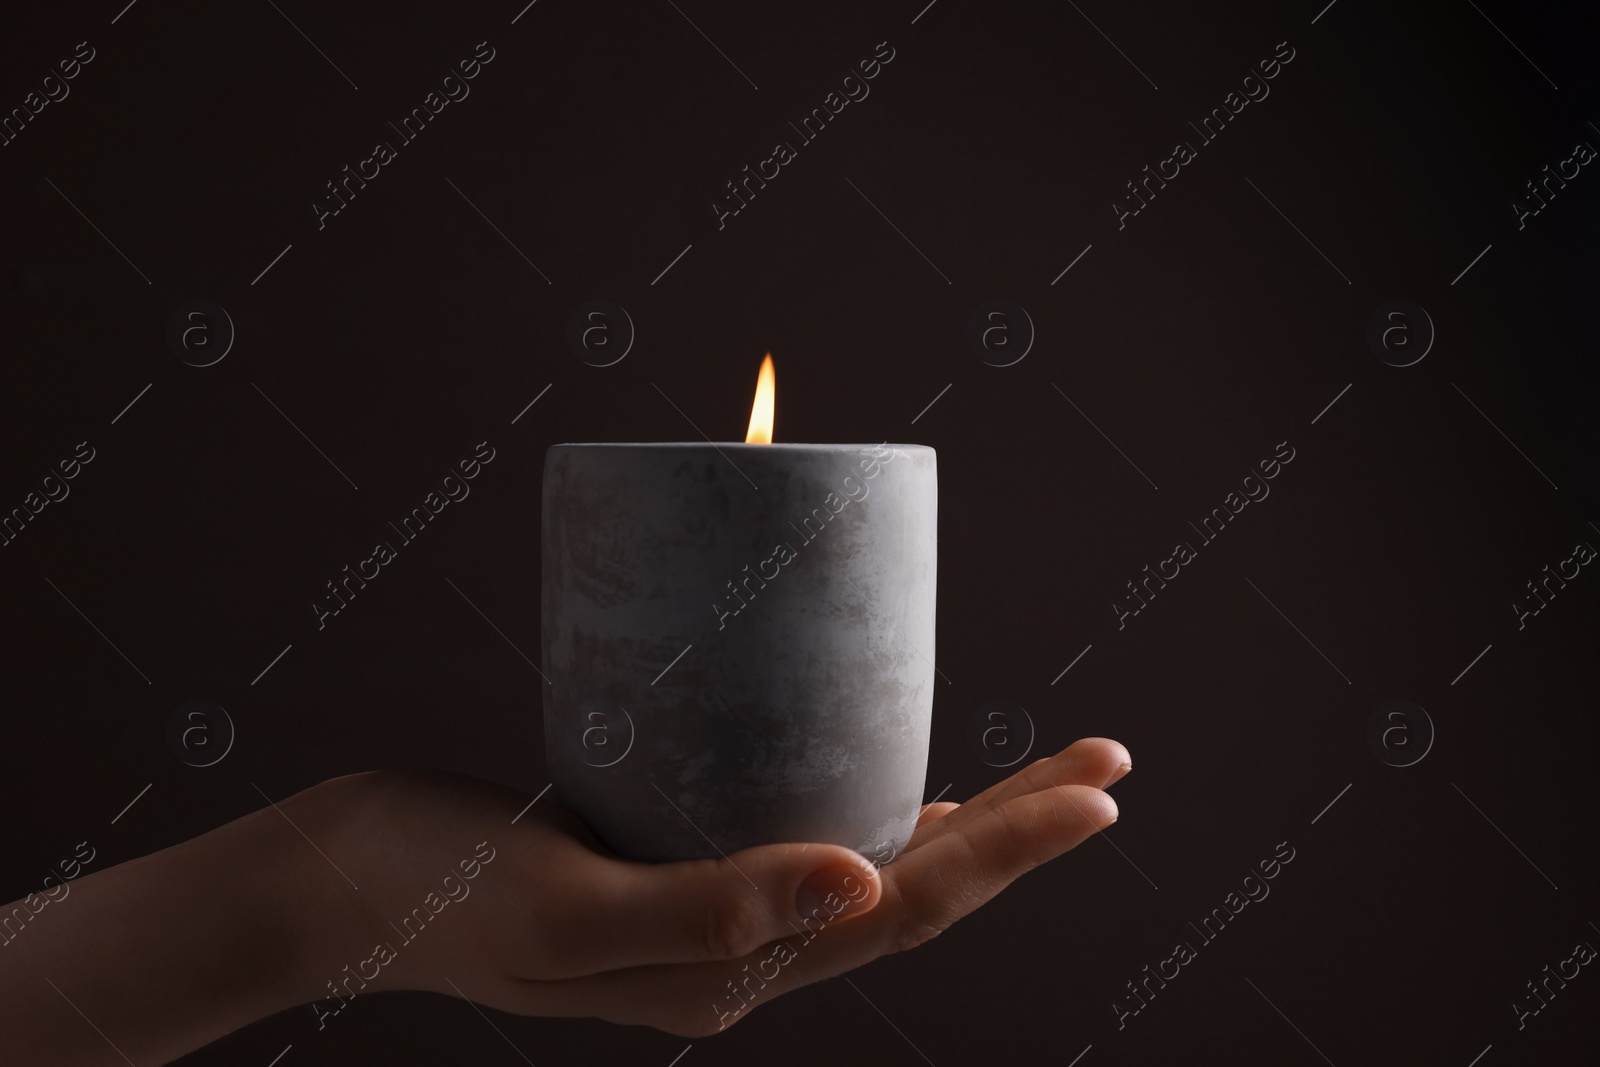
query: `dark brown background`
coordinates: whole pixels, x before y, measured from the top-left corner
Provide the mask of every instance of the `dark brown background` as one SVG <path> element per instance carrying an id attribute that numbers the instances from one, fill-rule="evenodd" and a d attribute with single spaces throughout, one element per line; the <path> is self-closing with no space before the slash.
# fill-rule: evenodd
<path id="1" fill-rule="evenodd" d="M 1510 1001 L 1583 938 L 1600 947 L 1591 750 L 1598 576 L 1587 569 L 1520 633 L 1510 605 L 1525 583 L 1596 532 L 1595 255 L 1600 179 L 1587 168 L 1519 233 L 1509 205 L 1524 183 L 1597 133 L 1591 22 L 1574 4 L 1305 2 L 1210 5 L 878 4 L 536 3 L 425 5 L 204 4 L 115 0 L 0 16 L 0 107 L 11 108 L 83 39 L 98 55 L 0 156 L 5 359 L 0 398 L 0 507 L 12 508 L 86 438 L 97 459 L 0 556 L 4 609 L 4 897 L 22 896 L 85 838 L 106 866 L 197 834 L 280 796 L 344 771 L 407 764 L 450 766 L 536 791 L 544 786 L 536 675 L 449 585 L 453 581 L 525 652 L 538 647 L 539 465 L 554 441 L 698 439 L 653 383 L 717 440 L 740 437 L 760 354 L 779 361 L 778 435 L 791 441 L 917 441 L 938 447 L 942 471 L 940 685 L 927 795 L 968 796 L 1001 776 L 966 745 L 968 717 L 993 698 L 1026 707 L 1042 754 L 1087 734 L 1118 737 L 1136 754 L 1117 825 L 928 946 L 851 976 L 811 988 L 690 1049 L 681 1063 L 1069 1063 L 1186 1062 L 1316 1064 L 1396 1063 L 1586 1063 L 1594 1053 L 1600 979 L 1587 970 L 1519 1033 Z M 522 1062 L 467 1004 L 436 996 L 362 999 L 319 1034 L 309 1007 L 264 1021 L 188 1058 L 197 1064 L 336 1063 Z M 309 602 L 483 438 L 499 451 L 471 492 L 320 633 Z M 1284 439 L 1298 451 L 1272 489 L 1120 633 L 1109 602 Z M 799 159 L 720 233 L 708 202 L 885 39 L 897 56 Z M 1119 1033 L 1111 1002 L 1283 840 L 1298 851 L 1272 889 Z M 1120 233 L 1109 203 L 1285 39 L 1297 56 L 1229 128 Z M 309 203 L 483 39 L 497 58 L 320 233 Z M 669 1063 L 688 1041 L 598 1023 L 493 1017 L 533 1062 Z M 222 704 L 239 730 L 227 760 L 196 770 L 167 748 L 166 719 L 191 697 Z M 567 350 L 567 318 L 592 297 L 624 305 L 639 337 L 621 364 L 597 370 Z M 992 298 L 1025 306 L 1039 337 L 1020 365 L 990 368 L 966 347 L 967 317 Z M 1425 306 L 1439 337 L 1421 364 L 1387 367 L 1363 339 L 1371 310 L 1394 298 Z M 215 367 L 188 367 L 165 342 L 168 315 L 192 298 L 226 307 L 238 340 Z M 1426 707 L 1438 736 L 1422 763 L 1386 767 L 1364 737 L 1373 709 L 1398 697 Z M 447 182 L 448 178 L 552 281 L 549 285 Z M 261 395 L 269 396 L 355 484 L 343 479 Z M 1064 392 L 1151 480 L 1147 481 L 1060 395 Z"/>

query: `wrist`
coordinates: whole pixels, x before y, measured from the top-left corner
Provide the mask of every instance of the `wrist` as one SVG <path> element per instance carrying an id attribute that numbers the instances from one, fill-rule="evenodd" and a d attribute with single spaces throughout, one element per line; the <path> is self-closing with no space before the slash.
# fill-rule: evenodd
<path id="1" fill-rule="evenodd" d="M 278 1011 L 331 996 L 330 988 L 339 976 L 352 935 L 370 926 L 368 899 L 373 890 L 359 888 L 360 875 L 347 845 L 351 806 L 358 805 L 363 782 L 372 775 L 352 775 L 324 781 L 241 820 L 254 823 L 239 844 L 249 851 L 248 866 L 263 872 L 248 906 L 257 910 L 274 936 L 262 955 L 269 973 L 264 977 Z"/>

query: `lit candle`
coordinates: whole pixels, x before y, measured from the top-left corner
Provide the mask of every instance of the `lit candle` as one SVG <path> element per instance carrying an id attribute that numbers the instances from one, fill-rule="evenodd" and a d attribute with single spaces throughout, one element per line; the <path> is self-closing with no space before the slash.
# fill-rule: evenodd
<path id="1" fill-rule="evenodd" d="M 548 450 L 543 483 L 542 659 L 547 759 L 558 799 L 585 819 L 603 843 L 625 856 L 654 861 L 712 857 L 759 844 L 788 841 L 839 843 L 883 863 L 903 849 L 913 830 L 924 792 L 933 695 L 937 486 L 935 451 L 923 445 L 771 444 L 776 376 L 770 355 L 763 361 L 746 443 L 561 444 Z"/>

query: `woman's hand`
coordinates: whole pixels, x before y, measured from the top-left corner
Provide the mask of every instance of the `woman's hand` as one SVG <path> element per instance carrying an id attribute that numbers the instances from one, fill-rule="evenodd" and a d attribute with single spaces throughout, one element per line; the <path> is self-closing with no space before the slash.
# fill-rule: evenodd
<path id="1" fill-rule="evenodd" d="M 272 1012 L 311 1002 L 319 1028 L 333 1025 L 351 997 L 384 990 L 427 989 L 523 1014 L 599 1017 L 695 1037 L 715 1033 L 774 996 L 925 942 L 988 900 L 1022 873 L 1070 849 L 1118 817 L 1105 790 L 1132 766 L 1121 744 L 1089 738 L 1006 779 L 965 804 L 928 805 L 905 853 L 881 869 L 839 845 L 783 844 L 747 849 L 722 859 L 651 865 L 618 859 L 598 844 L 579 819 L 547 800 L 465 777 L 429 772 L 376 772 L 328 781 L 184 843 L 54 887 L 47 908 L 33 896 L 5 907 L 0 949 L 0 1033 L 10 1061 L 70 1066 L 113 1062 L 164 1063 Z"/>
<path id="2" fill-rule="evenodd" d="M 1132 768 L 1127 751 L 1115 741 L 1091 737 L 1026 768 L 962 805 L 947 802 L 927 806 L 905 853 L 881 869 L 840 845 L 784 844 L 751 848 L 719 859 L 651 865 L 619 859 L 598 844 L 579 819 L 545 799 L 525 811 L 529 795 L 468 778 L 428 772 L 379 772 L 333 780 L 280 805 L 327 856 L 300 840 L 299 879 L 322 901 L 298 941 L 291 986 L 327 1026 L 352 995 L 381 990 L 428 989 L 522 1014 L 600 1017 L 696 1037 L 719 1031 L 772 997 L 927 941 L 993 897 L 1020 874 L 1068 850 L 1117 819 L 1117 807 L 1104 790 Z M 280 818 L 285 850 L 298 840 L 296 830 Z"/>

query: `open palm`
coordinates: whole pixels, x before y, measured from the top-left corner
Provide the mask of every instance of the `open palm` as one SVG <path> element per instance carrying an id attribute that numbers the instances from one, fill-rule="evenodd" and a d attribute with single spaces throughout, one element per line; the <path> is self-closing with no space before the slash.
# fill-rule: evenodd
<path id="1" fill-rule="evenodd" d="M 1021 874 L 1071 849 L 1117 819 L 1117 806 L 1104 791 L 1132 767 L 1127 751 L 1115 741 L 1089 737 L 1013 775 L 966 802 L 927 805 L 905 852 L 881 868 L 841 845 L 781 844 L 750 848 L 719 859 L 648 865 L 619 858 L 601 846 L 578 818 L 546 799 L 526 811 L 528 795 L 470 778 L 427 772 L 381 772 L 335 780 L 290 800 L 285 810 L 297 820 L 328 827 L 321 847 L 362 890 L 354 893 L 326 868 L 306 876 L 327 881 L 324 929 L 299 956 L 299 985 L 328 1012 L 355 988 L 341 962 L 367 955 L 373 937 L 391 947 L 391 961 L 358 989 L 432 989 L 519 1014 L 599 1017 L 694 1037 L 716 1033 L 775 996 L 919 945 L 991 899 Z M 476 851 L 482 862 L 465 898 L 446 907 L 419 937 L 395 924 L 438 888 L 439 878 Z"/>

